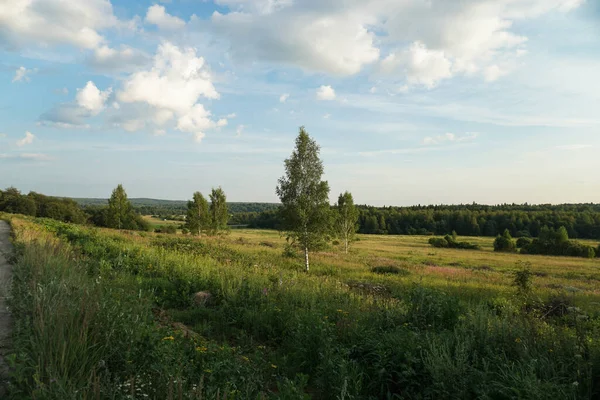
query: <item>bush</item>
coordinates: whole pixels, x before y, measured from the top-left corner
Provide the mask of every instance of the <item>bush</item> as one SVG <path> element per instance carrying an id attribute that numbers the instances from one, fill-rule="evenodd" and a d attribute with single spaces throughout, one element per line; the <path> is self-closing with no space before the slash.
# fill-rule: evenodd
<path id="1" fill-rule="evenodd" d="M 545 228 L 540 232 L 540 236 L 521 248 L 521 254 L 537 254 L 544 255 L 567 256 L 589 258 L 594 258 L 597 254 L 596 250 L 591 246 L 583 244 L 579 242 L 568 239 L 566 228 L 562 227 L 557 230 Z"/>
<path id="2" fill-rule="evenodd" d="M 446 248 L 467 249 L 477 249 L 481 248 L 478 245 L 467 242 L 459 242 L 456 240 L 456 236 L 455 232 L 453 236 L 447 235 L 443 238 L 435 237 L 429 239 L 428 243 L 434 247 L 441 248 Z"/>
<path id="3" fill-rule="evenodd" d="M 515 252 L 516 248 L 515 244 L 507 228 L 502 236 L 498 235 L 494 242 L 494 251 L 499 252 Z"/>
<path id="4" fill-rule="evenodd" d="M 532 243 L 532 239 L 528 237 L 519 237 L 516 242 L 516 247 L 518 248 L 522 248 L 527 246 Z"/>
<path id="5" fill-rule="evenodd" d="M 530 292 L 532 284 L 531 282 L 532 278 L 532 273 L 530 269 L 531 265 L 530 263 L 519 263 L 518 265 L 520 268 L 516 271 L 514 273 L 513 285 L 517 287 L 517 290 L 521 293 L 525 294 Z"/>
<path id="6" fill-rule="evenodd" d="M 406 270 L 395 266 L 377 266 L 372 268 L 371 267 L 371 272 L 378 274 L 391 274 L 400 275 L 404 276 L 409 274 L 409 271 Z"/>

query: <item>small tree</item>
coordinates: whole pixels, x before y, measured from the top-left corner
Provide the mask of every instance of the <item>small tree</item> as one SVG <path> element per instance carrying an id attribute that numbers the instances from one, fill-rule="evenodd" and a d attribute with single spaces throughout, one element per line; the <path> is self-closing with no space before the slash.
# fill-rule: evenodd
<path id="1" fill-rule="evenodd" d="M 295 144 L 295 149 L 289 158 L 285 160 L 285 175 L 279 179 L 276 191 L 283 205 L 280 210 L 284 227 L 290 239 L 298 244 L 303 248 L 305 256 L 305 270 L 309 272 L 309 252 L 319 246 L 325 241 L 330 225 L 329 186 L 327 182 L 321 180 L 323 173 L 323 164 L 319 157 L 320 148 L 314 140 L 310 138 L 304 127 L 300 127 Z"/>
<path id="2" fill-rule="evenodd" d="M 193 200 L 187 202 L 186 226 L 193 235 L 198 235 L 208 229 L 210 221 L 209 206 L 205 197 L 199 192 L 195 192 L 193 195 Z"/>
<path id="3" fill-rule="evenodd" d="M 359 214 L 354 204 L 353 197 L 350 192 L 347 191 L 342 194 L 340 194 L 336 206 L 337 213 L 336 218 L 336 231 L 340 238 L 344 241 L 345 249 L 345 253 L 348 253 L 349 243 L 354 239 L 358 226 L 358 218 Z"/>
<path id="4" fill-rule="evenodd" d="M 508 229 L 505 230 L 502 236 L 499 235 L 494 242 L 494 251 L 499 252 L 513 252 L 517 249 Z"/>
<path id="5" fill-rule="evenodd" d="M 226 201 L 226 196 L 224 192 L 221 187 L 217 188 L 213 188 L 211 193 L 209 197 L 210 197 L 211 202 L 209 210 L 210 210 L 210 225 L 212 233 L 216 234 L 220 231 L 226 229 L 229 216 Z"/>
<path id="6" fill-rule="evenodd" d="M 133 213 L 133 208 L 122 185 L 120 183 L 113 191 L 108 202 L 107 223 L 108 227 L 113 228 L 121 229 L 126 227 Z"/>

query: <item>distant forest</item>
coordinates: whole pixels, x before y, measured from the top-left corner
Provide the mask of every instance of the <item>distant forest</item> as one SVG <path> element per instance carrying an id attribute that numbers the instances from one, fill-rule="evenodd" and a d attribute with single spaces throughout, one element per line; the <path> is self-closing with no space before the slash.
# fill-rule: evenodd
<path id="1" fill-rule="evenodd" d="M 496 236 L 508 229 L 513 237 L 537 237 L 543 227 L 558 229 L 564 225 L 570 238 L 600 239 L 600 204 L 528 205 L 506 204 L 494 206 L 470 204 L 468 205 L 446 205 L 399 207 L 383 207 L 359 206 L 358 232 L 368 234 L 438 235 L 451 234 L 454 230 L 458 235 L 471 236 Z M 248 215 L 246 218 L 250 227 L 276 229 L 280 223 L 277 212 L 272 210 L 253 215 Z"/>
<path id="2" fill-rule="evenodd" d="M 173 216 L 181 216 L 185 214 L 187 210 L 187 201 L 177 200 L 163 200 L 144 198 L 130 198 L 129 200 L 136 212 L 145 215 L 153 215 L 165 218 Z M 280 205 L 276 203 L 238 202 L 227 202 L 229 212 L 233 214 L 242 213 L 257 213 L 275 209 Z M 105 206 L 108 202 L 108 199 L 92 198 L 71 198 L 76 202 L 83 207 Z"/>
<path id="3" fill-rule="evenodd" d="M 537 237 L 543 227 L 558 229 L 562 226 L 566 229 L 570 238 L 589 239 L 600 239 L 600 204 L 571 204 L 553 205 L 505 204 L 492 206 L 475 204 L 443 205 L 400 207 L 375 207 L 363 205 L 359 206 L 358 232 L 368 234 L 439 235 L 451 234 L 454 230 L 460 236 L 496 236 L 508 229 L 512 237 Z M 32 192 L 27 195 L 22 195 L 14 187 L 0 192 L 0 211 L 4 211 L 52 218 L 75 223 L 86 223 L 98 207 L 107 205 L 108 199 L 61 198 L 46 196 Z M 281 226 L 278 211 L 279 203 L 251 203 L 231 202 L 227 204 L 230 215 L 229 225 L 246 225 L 251 228 L 268 229 L 277 229 Z M 144 215 L 154 215 L 164 218 L 182 218 L 187 209 L 187 201 L 178 201 L 134 198 L 129 199 L 136 213 Z"/>

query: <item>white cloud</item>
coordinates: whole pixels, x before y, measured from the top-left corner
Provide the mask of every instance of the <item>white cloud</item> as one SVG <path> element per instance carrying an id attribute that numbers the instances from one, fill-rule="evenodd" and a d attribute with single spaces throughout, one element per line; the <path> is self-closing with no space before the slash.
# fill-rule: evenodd
<path id="1" fill-rule="evenodd" d="M 227 119 L 223 118 L 222 118 L 218 120 L 216 124 L 217 127 L 222 127 L 227 126 L 228 122 Z"/>
<path id="2" fill-rule="evenodd" d="M 17 141 L 16 144 L 17 146 L 21 147 L 25 145 L 30 144 L 34 141 L 35 137 L 31 132 L 27 131 L 25 133 L 25 137 Z"/>
<path id="3" fill-rule="evenodd" d="M 327 113 L 328 114 L 324 114 L 323 117 L 325 119 L 329 119 L 331 116 L 331 114 Z"/>
<path id="4" fill-rule="evenodd" d="M 278 62 L 298 66 L 304 69 L 322 71 L 339 75 L 351 75 L 360 71 L 362 67 L 377 61 L 380 52 L 375 45 L 375 34 L 366 28 L 370 18 L 366 20 L 360 13 L 339 11 L 334 13 L 319 13 L 320 3 L 313 2 L 307 6 L 300 2 L 295 2 L 292 6 L 264 7 L 264 4 L 275 4 L 280 2 L 267 2 L 247 1 L 242 4 L 241 10 L 224 14 L 215 11 L 211 19 L 214 28 L 230 41 L 232 55 L 238 60 Z M 285 5 L 292 5 L 291 0 Z"/>
<path id="5" fill-rule="evenodd" d="M 215 12 L 211 20 L 218 33 L 229 41 L 234 60 L 276 62 L 296 66 L 304 69 L 342 75 L 356 74 L 365 67 L 380 60 L 380 54 L 385 48 L 387 68 L 392 67 L 395 79 L 431 88 L 440 81 L 460 74 L 477 75 L 489 80 L 499 78 L 498 70 L 488 68 L 496 65 L 504 72 L 510 72 L 502 64 L 506 59 L 524 54 L 527 38 L 513 26 L 524 20 L 533 19 L 550 12 L 567 12 L 580 6 L 585 0 L 469 0 L 459 1 L 437 0 L 331 0 L 327 1 L 255 0 L 219 0 L 218 4 L 229 7 L 228 13 Z"/>
<path id="6" fill-rule="evenodd" d="M 77 90 L 76 101 L 79 106 L 84 109 L 88 110 L 92 115 L 96 115 L 104 109 L 105 103 L 112 92 L 112 88 L 110 88 L 105 91 L 100 91 L 95 85 L 92 81 L 88 81 L 85 87 Z"/>
<path id="7" fill-rule="evenodd" d="M 121 46 L 118 50 L 105 45 L 95 48 L 92 54 L 87 60 L 87 63 L 93 68 L 100 71 L 130 71 L 138 67 L 146 65 L 150 61 L 150 57 L 142 51 L 126 46 Z"/>
<path id="8" fill-rule="evenodd" d="M 317 99 L 322 100 L 333 100 L 336 98 L 336 94 L 334 89 L 331 86 L 327 85 L 322 85 L 321 87 L 317 89 L 316 94 Z"/>
<path id="9" fill-rule="evenodd" d="M 149 7 L 146 14 L 145 21 L 148 23 L 156 25 L 161 29 L 168 30 L 176 30 L 184 27 L 187 24 L 182 19 L 171 15 L 167 13 L 164 6 L 158 5 L 156 4 Z"/>
<path id="10" fill-rule="evenodd" d="M 160 126 L 164 125 L 166 123 L 171 120 L 174 116 L 174 115 L 173 111 L 166 109 L 157 109 L 154 114 L 153 119 L 154 123 Z"/>
<path id="11" fill-rule="evenodd" d="M 109 0 L 46 0 L 42 1 L 22 0 L 5 0 L 0 8 L 0 47 L 11 49 L 17 49 L 31 44 L 36 46 L 45 47 L 53 45 L 68 44 L 81 48 L 91 49 L 95 48 L 105 40 L 98 31 L 117 25 L 118 21 L 113 14 L 112 6 Z"/>
<path id="12" fill-rule="evenodd" d="M 75 104 L 67 103 L 63 103 L 54 107 L 40 116 L 38 124 L 63 129 L 86 129 L 90 127 L 86 122 L 86 119 L 90 117 L 91 113 L 87 110 Z"/>
<path id="13" fill-rule="evenodd" d="M 128 132 L 135 132 L 145 127 L 145 123 L 143 120 L 137 119 L 129 119 L 131 120 L 127 120 L 120 123 L 120 127 L 124 130 Z"/>
<path id="14" fill-rule="evenodd" d="M 28 82 L 31 80 L 30 79 L 28 75 L 35 71 L 30 69 L 29 70 L 22 66 L 15 71 L 15 74 L 12 80 L 13 83 L 18 82 L 25 81 L 23 82 Z"/>
<path id="15" fill-rule="evenodd" d="M 374 86 L 370 88 L 369 92 L 373 94 L 377 92 L 377 88 Z"/>
<path id="16" fill-rule="evenodd" d="M 204 58 L 196 56 L 196 50 L 192 48 L 181 49 L 173 44 L 166 42 L 159 46 L 158 52 L 154 58 L 154 66 L 149 70 L 136 72 L 124 81 L 122 90 L 118 92 L 118 97 L 121 102 L 129 103 L 138 102 L 147 103 L 158 108 L 164 108 L 180 113 L 184 113 L 190 110 L 201 96 L 216 100 L 219 96 L 212 83 L 210 74 L 206 68 Z"/>
<path id="17" fill-rule="evenodd" d="M 418 85 L 423 85 L 429 88 L 435 87 L 440 80 L 448 78 L 452 76 L 451 67 L 451 63 L 446 57 L 442 51 L 428 50 L 422 42 L 414 42 L 409 48 L 398 54 L 394 53 L 387 56 L 381 63 L 381 68 L 386 74 L 394 73 L 401 69 L 408 83 Z"/>
<path id="18" fill-rule="evenodd" d="M 162 129 L 155 129 L 154 132 L 154 136 L 164 136 L 166 134 L 166 130 Z"/>
<path id="19" fill-rule="evenodd" d="M 282 103 L 285 103 L 289 97 L 290 95 L 287 93 L 280 95 L 279 101 Z"/>
<path id="20" fill-rule="evenodd" d="M 497 64 L 496 66 L 495 64 L 488 67 L 484 70 L 484 77 L 485 81 L 490 82 L 492 82 L 507 74 L 510 71 L 500 68 Z"/>
<path id="21" fill-rule="evenodd" d="M 440 145 L 446 143 L 459 143 L 463 142 L 472 141 L 478 137 L 478 133 L 470 132 L 463 135 L 458 135 L 451 133 L 445 133 L 444 135 L 440 135 L 433 137 L 428 137 L 424 138 L 423 143 L 425 145 Z"/>
<path id="22" fill-rule="evenodd" d="M 159 47 L 151 68 L 133 73 L 124 81 L 122 89 L 117 93 L 117 97 L 121 103 L 145 105 L 153 109 L 154 121 L 159 125 L 176 118 L 176 128 L 181 131 L 195 134 L 196 141 L 200 141 L 205 135 L 205 131 L 217 127 L 219 123 L 211 120 L 211 114 L 202 104 L 198 103 L 201 97 L 212 99 L 218 99 L 219 95 L 213 85 L 211 75 L 206 66 L 203 58 L 198 56 L 194 48 L 186 48 L 182 49 L 168 42 L 164 42 Z"/>
<path id="23" fill-rule="evenodd" d="M 227 119 L 231 119 L 236 118 L 236 113 L 231 113 L 226 116 Z"/>
<path id="24" fill-rule="evenodd" d="M 243 125 L 238 125 L 236 129 L 236 137 L 240 137 L 242 134 L 245 128 L 245 126 Z"/>

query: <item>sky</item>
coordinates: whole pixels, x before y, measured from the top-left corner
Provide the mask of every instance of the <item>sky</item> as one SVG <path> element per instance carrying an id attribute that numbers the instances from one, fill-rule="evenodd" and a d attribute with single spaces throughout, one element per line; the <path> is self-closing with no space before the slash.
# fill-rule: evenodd
<path id="1" fill-rule="evenodd" d="M 300 125 L 319 143 L 332 203 L 345 189 L 353 193 L 356 203 L 378 205 L 600 202 L 600 2 L 595 0 L 168 0 L 158 1 L 104 0 L 0 0 L 0 186 L 70 197 L 106 197 L 121 182 L 131 197 L 189 200 L 194 191 L 209 192 L 212 187 L 222 186 L 230 201 L 276 202 L 276 180 L 284 174 L 283 161 L 291 154 Z"/>

